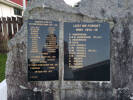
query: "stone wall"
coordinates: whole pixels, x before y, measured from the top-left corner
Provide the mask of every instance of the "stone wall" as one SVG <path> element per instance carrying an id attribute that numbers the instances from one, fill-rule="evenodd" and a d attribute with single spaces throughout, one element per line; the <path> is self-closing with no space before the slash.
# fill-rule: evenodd
<path id="1" fill-rule="evenodd" d="M 65 4 L 63 0 L 32 0 L 29 4 L 29 6 L 24 14 L 24 19 L 25 21 L 23 26 L 21 29 L 9 43 L 10 52 L 8 53 L 8 57 L 6 71 L 6 76 L 8 88 L 8 100 L 132 100 L 133 86 L 132 84 L 133 80 L 133 49 L 133 10 L 132 4 L 133 6 L 133 0 L 128 0 L 128 5 L 119 7 L 117 0 L 84 0 L 80 3 L 79 7 L 73 8 Z M 64 73 L 64 34 L 63 23 L 68 21 L 71 22 L 92 22 L 96 21 L 101 22 L 106 21 L 111 24 L 111 82 L 97 82 L 75 81 L 63 81 Z M 52 20 L 60 22 L 60 27 L 59 46 L 60 44 L 59 53 L 60 51 L 59 59 L 60 63 L 59 64 L 59 81 L 55 81 L 47 82 L 46 81 L 40 82 L 28 82 L 27 73 L 27 20 L 29 19 Z"/>

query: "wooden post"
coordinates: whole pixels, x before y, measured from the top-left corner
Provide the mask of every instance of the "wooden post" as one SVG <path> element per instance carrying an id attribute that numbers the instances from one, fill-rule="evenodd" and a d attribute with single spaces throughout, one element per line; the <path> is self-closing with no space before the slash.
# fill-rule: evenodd
<path id="1" fill-rule="evenodd" d="M 2 36 L 2 22 L 0 17 L 0 33 Z"/>
<path id="2" fill-rule="evenodd" d="M 16 22 L 16 17 L 12 17 L 13 29 L 14 34 L 18 33 L 17 32 L 17 24 L 16 26 L 17 20 Z"/>
<path id="3" fill-rule="evenodd" d="M 3 28 L 4 38 L 8 40 L 8 36 L 7 27 L 7 22 L 5 17 L 2 18 Z"/>
<path id="4" fill-rule="evenodd" d="M 12 37 L 12 33 L 11 24 L 11 18 L 9 17 L 7 17 L 8 29 L 9 39 L 13 38 Z"/>
<path id="5" fill-rule="evenodd" d="M 20 30 L 23 23 L 23 19 L 21 17 L 17 17 L 18 29 L 19 30 Z"/>
<path id="6" fill-rule="evenodd" d="M 7 53 L 8 51 L 7 40 L 8 42 L 8 32 L 6 31 L 8 31 L 7 27 L 7 23 L 6 18 L 3 17 L 1 21 L 0 22 L 0 53 Z M 3 34 L 4 32 L 4 36 Z"/>

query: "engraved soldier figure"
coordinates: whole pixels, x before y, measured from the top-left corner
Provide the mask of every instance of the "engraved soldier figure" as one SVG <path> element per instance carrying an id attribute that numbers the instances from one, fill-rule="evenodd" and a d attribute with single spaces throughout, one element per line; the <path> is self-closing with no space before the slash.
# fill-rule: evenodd
<path id="1" fill-rule="evenodd" d="M 49 27 L 48 30 L 49 33 L 48 34 L 46 37 L 45 44 L 42 50 L 43 56 L 45 56 L 45 59 L 44 59 L 47 63 L 48 65 L 44 68 L 47 68 L 44 70 L 47 70 L 49 74 L 47 74 L 47 79 L 50 79 L 48 80 L 53 79 L 58 79 L 58 66 L 59 52 L 57 41 L 57 38 L 55 34 L 54 35 L 55 28 L 53 27 Z"/>
<path id="2" fill-rule="evenodd" d="M 56 35 L 54 34 L 55 28 L 54 27 L 50 27 L 48 28 L 49 34 L 47 35 L 45 48 L 46 48 L 48 53 L 55 53 L 56 52 L 56 48 L 57 50 L 58 48 L 56 40 Z"/>

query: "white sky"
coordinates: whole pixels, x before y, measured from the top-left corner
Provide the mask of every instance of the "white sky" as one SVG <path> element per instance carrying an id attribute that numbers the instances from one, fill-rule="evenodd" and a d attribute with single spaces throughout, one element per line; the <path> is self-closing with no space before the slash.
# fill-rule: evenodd
<path id="1" fill-rule="evenodd" d="M 73 6 L 78 2 L 82 0 L 63 0 L 69 5 Z"/>

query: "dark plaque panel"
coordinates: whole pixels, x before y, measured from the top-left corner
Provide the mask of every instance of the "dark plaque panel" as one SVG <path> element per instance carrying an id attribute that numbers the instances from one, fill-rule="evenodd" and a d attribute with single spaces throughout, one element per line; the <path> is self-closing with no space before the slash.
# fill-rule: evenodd
<path id="1" fill-rule="evenodd" d="M 54 21 L 42 20 L 28 20 L 28 47 L 27 51 L 28 61 L 28 80 L 31 81 L 43 81 L 54 80 L 58 80 L 58 76 L 59 62 L 59 40 L 59 22 Z"/>
<path id="2" fill-rule="evenodd" d="M 64 58 L 65 56 L 64 60 L 65 64 L 64 77 L 65 80 L 78 80 L 97 81 L 110 81 L 110 35 L 109 24 L 105 22 L 101 23 L 71 23 L 67 22 L 65 23 L 64 24 L 64 48 Z"/>

